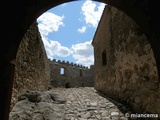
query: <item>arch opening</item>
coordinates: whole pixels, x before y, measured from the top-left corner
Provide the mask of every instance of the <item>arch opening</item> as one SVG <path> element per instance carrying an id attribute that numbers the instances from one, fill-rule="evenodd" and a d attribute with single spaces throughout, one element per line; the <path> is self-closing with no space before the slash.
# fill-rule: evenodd
<path id="1" fill-rule="evenodd" d="M 28 22 L 24 20 L 23 22 L 23 20 L 19 22 L 20 21 L 16 22 L 15 20 L 15 25 L 17 23 L 18 26 L 18 22 L 23 24 L 20 25 L 20 28 L 17 27 L 16 31 L 17 29 L 16 33 L 21 33 L 18 35 L 20 36 L 14 37 L 19 39 L 16 39 L 20 41 L 22 36 L 24 35 L 22 34 L 26 32 L 23 31 L 26 31 L 28 26 L 30 26 L 30 22 L 31 24 L 36 17 L 34 17 L 39 15 L 39 13 L 43 13 L 39 11 L 41 10 L 37 10 L 35 13 L 31 14 L 32 15 L 27 17 L 30 19 L 25 19 L 29 21 Z M 4 95 L 2 95 L 2 98 L 7 99 L 8 99 L 8 96 Z M 4 77 L 4 80 L 9 81 L 12 79 Z M 4 88 L 4 91 L 9 91 L 3 86 L 2 84 L 2 88 Z M 21 16 L 22 18 L 23 16 L 22 17 L 21 15 L 17 13 L 17 18 Z M 3 115 L 2 116 L 6 115 L 7 117 L 7 113 L 3 114 L 5 112 L 1 112 Z M 43 10 L 40 11 L 44 11 L 47 9 L 43 7 L 42 6 Z M 17 53 L 16 48 L 13 52 Z M 4 105 L 1 105 L 3 110 L 4 106 Z M 54 4 L 55 7 L 56 5 L 55 4 L 57 4 L 58 3 L 54 3 Z M 16 56 L 12 55 L 10 56 L 14 57 Z M 16 46 L 18 43 L 17 41 Z M 149 27 L 147 25 L 145 26 Z M 33 9 L 32 6 L 31 8 Z M 25 27 L 23 26 L 26 25 Z M 148 32 L 148 27 L 147 29 Z M 24 3 L 23 5 L 25 5 Z M 39 9 L 38 7 L 37 9 Z M 24 12 L 26 12 L 25 10 Z M 44 5 L 45 7 L 45 4 Z M 14 35 L 14 32 L 13 33 Z M 159 69 L 159 66 L 158 67 Z"/>

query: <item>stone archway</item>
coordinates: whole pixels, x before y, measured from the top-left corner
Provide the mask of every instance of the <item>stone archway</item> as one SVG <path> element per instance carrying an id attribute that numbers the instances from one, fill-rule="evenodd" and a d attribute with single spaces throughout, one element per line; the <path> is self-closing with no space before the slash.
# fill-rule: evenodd
<path id="1" fill-rule="evenodd" d="M 10 103 L 10 99 L 12 87 L 14 69 L 14 65 L 10 62 L 15 59 L 17 51 L 18 48 L 21 40 L 26 31 L 29 27 L 34 21 L 39 16 L 44 12 L 53 7 L 61 4 L 67 2 L 71 2 L 71 0 L 37 0 L 15 0 L 17 1 L 7 0 L 9 1 L 4 1 L 4 5 L 8 7 L 9 10 L 4 11 L 6 12 L 4 13 L 10 15 L 4 17 L 2 23 L 5 24 L 2 28 L 2 29 L 4 33 L 1 37 L 6 38 L 1 45 L 1 58 L 2 58 L 1 62 L 2 66 L 0 69 L 1 75 L 2 73 L 0 84 L 0 88 L 1 92 L 0 97 L 0 114 L 2 120 L 7 120 L 8 116 L 9 109 Z M 104 2 L 113 6 L 123 11 L 140 25 L 141 29 L 141 31 L 145 33 L 153 49 L 157 64 L 157 66 L 159 73 L 159 77 L 160 75 L 160 50 L 159 46 L 160 42 L 160 31 L 156 28 L 160 28 L 160 18 L 157 17 L 158 12 L 159 14 L 160 9 L 157 5 L 156 1 L 146 0 L 141 1 L 137 0 L 95 0 L 99 2 Z M 14 16 L 12 20 L 10 22 L 11 16 L 10 18 L 11 11 L 14 15 Z"/>

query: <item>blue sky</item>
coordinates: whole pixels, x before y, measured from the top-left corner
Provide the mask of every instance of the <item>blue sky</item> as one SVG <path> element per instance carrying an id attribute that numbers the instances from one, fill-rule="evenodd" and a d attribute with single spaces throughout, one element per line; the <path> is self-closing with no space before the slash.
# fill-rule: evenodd
<path id="1" fill-rule="evenodd" d="M 80 0 L 82 1 L 71 2 L 59 5 L 47 11 L 37 18 L 39 31 L 40 31 L 45 48 L 48 58 L 52 60 L 52 59 L 63 60 L 79 64 L 85 66 L 89 67 L 94 64 L 94 52 L 93 47 L 91 44 L 92 41 L 97 27 L 105 5 L 104 3 L 95 2 L 88 0 Z"/>

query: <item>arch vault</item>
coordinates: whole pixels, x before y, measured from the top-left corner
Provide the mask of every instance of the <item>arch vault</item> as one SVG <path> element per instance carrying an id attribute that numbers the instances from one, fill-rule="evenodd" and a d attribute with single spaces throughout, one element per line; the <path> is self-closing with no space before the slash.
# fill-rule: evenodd
<path id="1" fill-rule="evenodd" d="M 1 62 L 0 71 L 1 75 L 0 82 L 0 119 L 3 120 L 8 120 L 10 102 L 12 90 L 12 85 L 15 65 L 14 64 L 14 59 L 16 58 L 16 54 L 20 43 L 25 33 L 32 23 L 43 13 L 51 8 L 61 4 L 64 3 L 74 1 L 72 0 L 7 0 L 2 2 L 3 7 L 1 7 L 2 22 L 1 31 L 3 31 L 1 38 L 3 42 L 2 42 L 0 47 L 1 57 L 0 64 Z M 158 1 L 148 0 L 97 0 L 95 1 L 101 2 L 112 5 L 113 6 L 121 10 L 129 16 L 140 26 L 141 32 L 143 32 L 147 37 L 152 47 L 156 61 L 159 75 L 160 77 L 160 46 L 159 48 L 160 42 L 160 31 L 158 30 L 160 27 L 160 17 L 158 16 L 160 11 L 160 7 L 159 6 Z"/>

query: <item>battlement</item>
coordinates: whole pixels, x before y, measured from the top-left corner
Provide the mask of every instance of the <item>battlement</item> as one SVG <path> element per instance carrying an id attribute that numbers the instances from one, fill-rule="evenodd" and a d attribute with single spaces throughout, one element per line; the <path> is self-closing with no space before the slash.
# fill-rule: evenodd
<path id="1" fill-rule="evenodd" d="M 90 69 L 88 67 L 78 64 L 72 62 L 66 61 L 62 60 L 64 61 L 54 59 L 49 61 L 52 63 L 63 64 L 67 66 L 70 66 L 75 67 L 81 69 Z M 92 66 L 94 65 L 90 65 Z M 93 67 L 89 67 L 91 68 Z"/>

